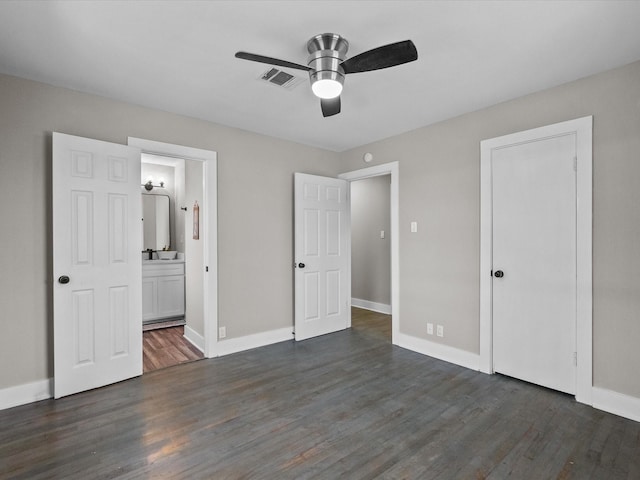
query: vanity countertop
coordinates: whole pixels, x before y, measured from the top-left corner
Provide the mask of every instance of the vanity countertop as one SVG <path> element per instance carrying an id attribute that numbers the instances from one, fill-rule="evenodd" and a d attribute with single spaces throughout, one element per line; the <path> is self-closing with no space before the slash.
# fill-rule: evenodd
<path id="1" fill-rule="evenodd" d="M 185 262 L 184 258 L 175 258 L 177 259 L 167 260 L 161 260 L 157 259 L 151 260 L 142 260 L 142 264 L 145 265 L 157 265 L 172 264 L 176 264 L 185 263 Z"/>

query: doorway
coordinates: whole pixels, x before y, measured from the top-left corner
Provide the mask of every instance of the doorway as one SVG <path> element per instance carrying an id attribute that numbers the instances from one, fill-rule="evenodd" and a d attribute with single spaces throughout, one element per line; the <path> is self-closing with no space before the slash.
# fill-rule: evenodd
<path id="1" fill-rule="evenodd" d="M 184 336 L 201 351 L 206 359 L 217 355 L 217 304 L 218 300 L 217 283 L 217 153 L 212 151 L 130 137 L 127 144 L 140 148 L 143 153 L 184 162 L 186 180 L 191 183 L 184 189 L 190 193 L 182 196 L 185 205 L 177 205 L 178 209 L 187 208 L 187 211 L 181 210 L 184 220 L 184 236 L 185 254 L 191 256 L 193 268 L 189 268 L 191 274 L 185 274 L 186 289 L 189 293 L 185 298 L 188 306 L 193 306 L 190 315 L 196 315 L 195 328 L 190 328 L 189 322 L 185 327 Z M 200 199 L 198 206 L 198 229 L 201 236 L 195 240 L 194 223 L 195 201 Z M 195 250 L 189 248 L 190 243 L 195 246 Z M 201 177 L 194 175 L 199 170 Z"/>
<path id="2" fill-rule="evenodd" d="M 508 208 L 495 210 L 495 202 L 502 204 L 516 201 L 502 198 L 502 194 L 517 183 L 518 175 L 522 176 L 518 190 L 524 190 L 540 172 L 545 173 L 551 166 L 536 169 L 531 161 L 511 172 L 515 165 L 509 164 L 508 160 L 518 159 L 526 162 L 535 158 L 553 162 L 553 155 L 560 151 L 565 164 L 573 186 L 569 208 L 575 215 L 574 220 L 563 220 L 571 231 L 565 238 L 573 236 L 574 252 L 565 255 L 573 257 L 573 290 L 564 297 L 574 297 L 568 312 L 560 313 L 561 317 L 573 316 L 573 332 L 563 334 L 574 346 L 575 355 L 569 351 L 571 366 L 574 372 L 573 386 L 570 390 L 579 402 L 591 404 L 592 376 L 591 252 L 592 184 L 592 116 L 491 139 L 481 142 L 481 231 L 480 294 L 480 370 L 488 374 L 505 369 L 503 360 L 495 360 L 506 352 L 496 351 L 505 331 L 503 320 L 505 303 L 499 303 L 509 272 L 495 262 L 510 262 L 501 252 L 496 251 L 512 231 L 528 228 L 526 220 L 518 225 L 518 220 Z M 540 296 L 535 300 L 540 304 L 557 304 L 548 292 L 548 284 L 553 283 L 554 266 L 546 268 L 547 276 L 538 283 Z M 543 225 L 556 216 L 551 205 L 543 215 L 539 230 L 548 234 L 535 235 L 544 243 L 557 226 Z M 524 279 L 529 273 L 521 273 L 516 265 L 526 255 L 521 252 L 514 255 L 512 282 Z M 538 195 L 542 189 L 550 188 L 556 176 L 550 175 L 530 195 Z M 544 200 L 544 196 L 532 200 L 529 210 L 538 211 Z M 537 253 L 553 252 L 557 247 L 546 242 Z M 526 295 L 535 295 L 536 291 L 529 282 L 523 289 Z M 507 240 L 515 249 L 520 240 Z M 529 201 L 523 198 L 516 203 L 523 205 Z M 516 312 L 510 318 L 525 317 Z M 555 332 L 552 327 L 551 338 L 555 342 Z M 567 194 L 566 185 L 558 190 Z M 545 385 L 543 381 L 524 379 Z M 526 337 L 521 343 L 525 344 L 530 341 Z M 544 351 L 539 363 L 544 363 Z M 528 328 L 537 329 L 528 322 Z M 537 261 L 544 262 L 539 254 Z"/>
<path id="3" fill-rule="evenodd" d="M 391 342 L 391 213 L 390 202 L 391 176 L 387 174 L 350 182 L 351 230 L 351 281 L 352 329 L 370 332 Z"/>
<path id="4" fill-rule="evenodd" d="M 154 155 L 142 152 L 141 157 L 141 190 L 143 197 L 143 264 L 142 268 L 143 306 L 142 328 L 143 332 L 143 373 L 204 358 L 202 341 L 204 328 L 202 280 L 203 274 L 203 242 L 206 232 L 198 233 L 196 239 L 191 227 L 199 214 L 198 202 L 203 202 L 203 162 L 179 158 Z"/>
<path id="5" fill-rule="evenodd" d="M 385 231 L 384 236 L 388 234 L 390 253 L 390 303 L 391 325 L 391 343 L 398 344 L 399 324 L 399 217 L 399 178 L 398 161 L 388 163 L 340 174 L 339 178 L 352 182 L 375 177 L 386 176 L 389 178 L 389 207 L 390 215 L 389 232 Z M 381 235 L 380 230 L 377 236 Z"/>

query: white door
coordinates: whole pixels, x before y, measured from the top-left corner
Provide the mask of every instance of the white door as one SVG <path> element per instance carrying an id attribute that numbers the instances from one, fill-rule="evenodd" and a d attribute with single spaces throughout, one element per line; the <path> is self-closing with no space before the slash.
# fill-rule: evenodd
<path id="1" fill-rule="evenodd" d="M 576 155 L 576 138 L 574 133 L 515 145 L 494 150 L 491 157 L 493 206 L 493 359 L 495 371 L 546 387 L 573 394 L 576 388 L 575 354 L 576 350 L 576 177 L 574 167 Z"/>
<path id="2" fill-rule="evenodd" d="M 295 211 L 294 215 L 295 247 L 295 339 L 301 340 L 341 330 L 350 327 L 350 212 L 348 192 L 349 186 L 347 181 L 338 179 L 295 173 Z"/>
<path id="3" fill-rule="evenodd" d="M 54 394 L 56 398 L 116 382 L 142 374 L 141 240 L 140 149 L 62 134 L 54 133 L 52 177 L 53 205 Z"/>

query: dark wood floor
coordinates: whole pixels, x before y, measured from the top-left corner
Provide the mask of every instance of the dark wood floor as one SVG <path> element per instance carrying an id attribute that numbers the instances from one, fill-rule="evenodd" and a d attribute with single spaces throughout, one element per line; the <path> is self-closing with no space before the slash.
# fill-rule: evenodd
<path id="1" fill-rule="evenodd" d="M 216 359 L 208 359 L 159 370 L 122 383 L 57 400 L 48 400 L 0 412 L 0 478 L 33 479 L 338 479 L 622 479 L 640 479 L 640 424 L 578 404 L 569 396 L 498 375 L 488 376 L 396 347 L 373 332 L 355 326 L 351 329 L 297 343 L 289 341 Z"/>
<path id="2" fill-rule="evenodd" d="M 203 353 L 187 340 L 184 337 L 184 326 L 177 326 L 173 327 L 143 331 L 143 370 L 145 374 L 154 370 L 197 360 L 204 358 Z"/>

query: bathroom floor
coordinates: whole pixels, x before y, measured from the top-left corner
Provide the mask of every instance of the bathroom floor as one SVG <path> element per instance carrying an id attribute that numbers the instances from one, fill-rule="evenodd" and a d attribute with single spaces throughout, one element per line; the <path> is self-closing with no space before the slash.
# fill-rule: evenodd
<path id="1" fill-rule="evenodd" d="M 143 332 L 143 372 L 145 373 L 162 368 L 197 360 L 204 358 L 204 355 L 183 336 L 184 332 L 184 326 L 173 326 L 173 327 L 150 330 Z"/>

